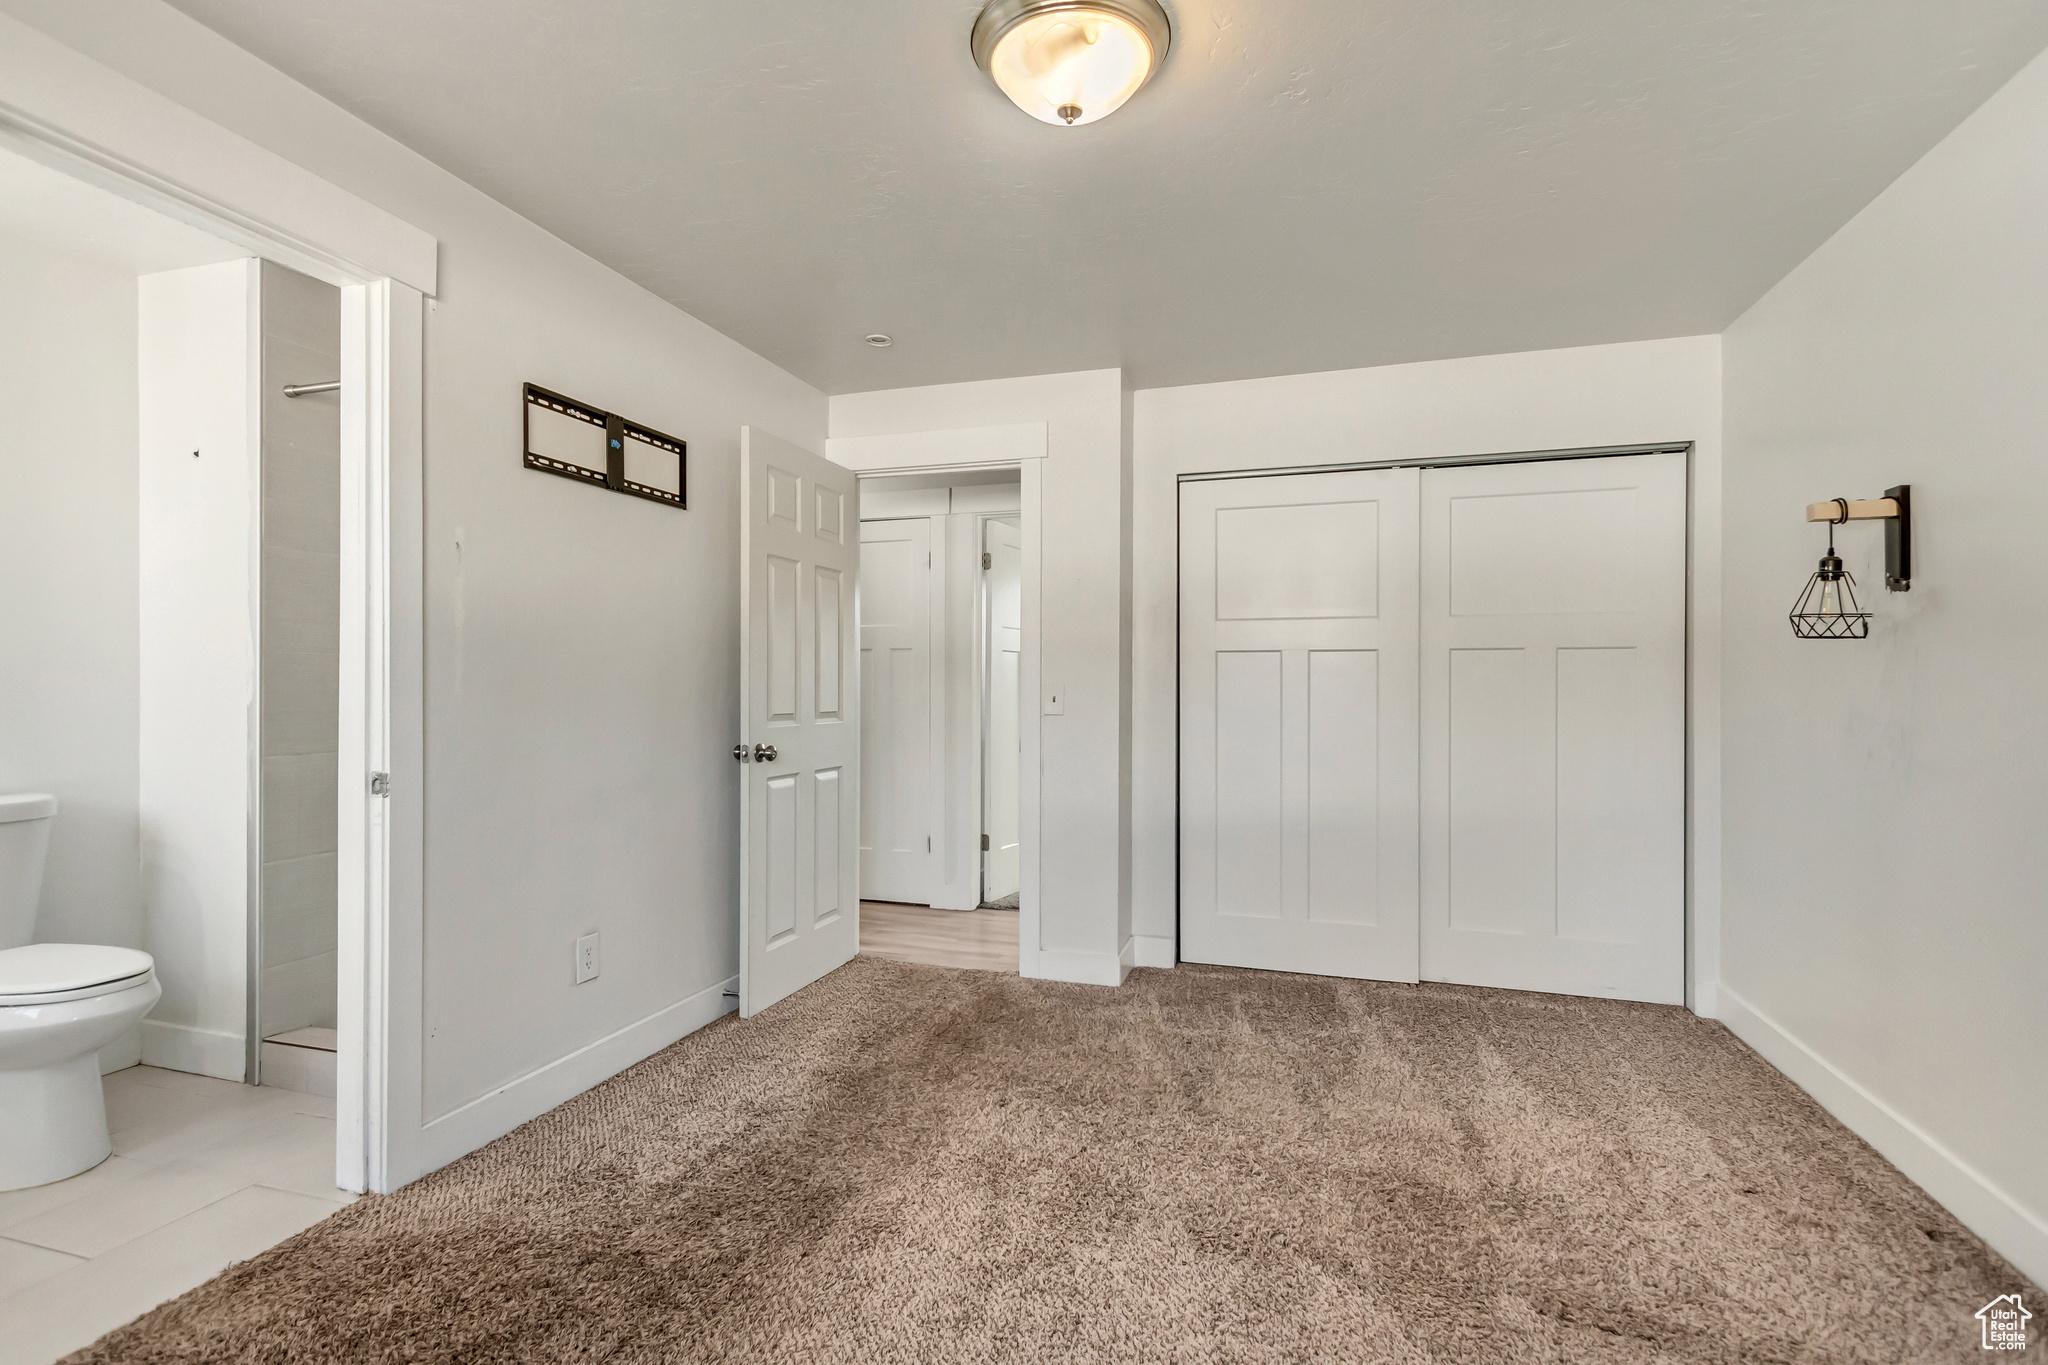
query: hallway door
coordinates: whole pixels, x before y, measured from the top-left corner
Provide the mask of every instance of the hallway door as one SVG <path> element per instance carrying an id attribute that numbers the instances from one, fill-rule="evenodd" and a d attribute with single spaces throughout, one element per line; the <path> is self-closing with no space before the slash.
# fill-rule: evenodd
<path id="1" fill-rule="evenodd" d="M 863 710 L 860 739 L 863 758 L 859 888 L 863 899 L 930 905 L 935 871 L 931 728 L 932 721 L 931 522 L 930 518 L 862 522 L 859 529 L 862 572 L 859 629 L 859 661 Z"/>
<path id="2" fill-rule="evenodd" d="M 1681 452 L 1435 468 L 1422 474 L 1422 979 L 1678 1004 L 1683 1002 L 1686 460 Z"/>
<path id="3" fill-rule="evenodd" d="M 1407 982 L 1417 980 L 1418 473 L 1400 469 L 1189 482 L 1181 487 L 1181 960 Z"/>
<path id="4" fill-rule="evenodd" d="M 853 473 L 757 429 L 742 427 L 742 736 L 734 753 L 741 766 L 742 867 L 740 1013 L 750 1017 L 851 959 L 858 951 L 857 846 L 860 696 L 849 668 L 859 560 L 857 483 Z"/>

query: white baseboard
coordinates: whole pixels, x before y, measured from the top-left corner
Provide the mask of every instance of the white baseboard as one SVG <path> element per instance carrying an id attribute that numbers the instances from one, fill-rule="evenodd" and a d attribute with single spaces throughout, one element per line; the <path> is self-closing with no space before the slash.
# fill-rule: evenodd
<path id="1" fill-rule="evenodd" d="M 488 1143 L 596 1085 L 737 1008 L 737 1001 L 725 997 L 724 992 L 738 989 L 735 976 L 677 1002 L 426 1123 L 422 1128 L 420 1174 L 428 1173 Z"/>
<path id="2" fill-rule="evenodd" d="M 2023 1206 L 1933 1137 L 1721 983 L 1716 991 L 1719 1021 L 1800 1087 L 2038 1285 L 2048 1285 L 2048 1222 Z"/>
<path id="3" fill-rule="evenodd" d="M 1135 935 L 1131 941 L 1134 951 L 1134 966 L 1144 968 L 1174 968 L 1177 964 L 1176 938 L 1168 936 Z"/>
<path id="4" fill-rule="evenodd" d="M 105 1075 L 137 1065 L 141 1062 L 143 1048 L 141 1026 L 137 1025 L 99 1051 L 100 1074 Z"/>
<path id="5" fill-rule="evenodd" d="M 146 1018 L 141 1024 L 141 1061 L 148 1065 L 239 1082 L 246 1080 L 246 1055 L 242 1035 L 218 1033 Z"/>
<path id="6" fill-rule="evenodd" d="M 1039 979 L 1108 986 L 1119 986 L 1127 969 L 1119 956 L 1106 953 L 1088 953 L 1046 950 L 1041 949 L 1037 955 L 1036 969 L 1029 974 Z"/>

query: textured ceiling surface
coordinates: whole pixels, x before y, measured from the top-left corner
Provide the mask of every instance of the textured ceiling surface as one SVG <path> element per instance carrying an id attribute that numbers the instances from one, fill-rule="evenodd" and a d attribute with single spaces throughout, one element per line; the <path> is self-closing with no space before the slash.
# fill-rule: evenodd
<path id="1" fill-rule="evenodd" d="M 344 6 L 174 0 L 178 7 L 612 267 L 828 392 L 1122 365 L 1139 387 L 1719 331 L 2048 44 L 2048 4 L 2029 0 L 1168 0 L 1176 42 L 1156 81 L 1113 117 L 1079 129 L 1050 128 L 1014 109 L 974 66 L 967 48 L 977 0 L 355 0 Z M 861 344 L 875 330 L 895 335 L 887 351 Z"/>

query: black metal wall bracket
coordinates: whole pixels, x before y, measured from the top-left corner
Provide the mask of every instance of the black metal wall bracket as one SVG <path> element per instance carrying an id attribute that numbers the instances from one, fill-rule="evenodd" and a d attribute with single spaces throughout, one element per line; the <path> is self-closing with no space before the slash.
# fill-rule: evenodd
<path id="1" fill-rule="evenodd" d="M 1807 521 L 1839 524 L 1850 521 L 1881 520 L 1885 521 L 1886 587 L 1891 592 L 1910 592 L 1913 571 L 1911 493 L 1910 485 L 1901 484 L 1886 490 L 1883 498 L 1866 500 L 1836 499 L 1810 504 L 1807 509 Z"/>
<path id="2" fill-rule="evenodd" d="M 1912 550 L 1910 486 L 1901 484 L 1886 490 L 1885 496 L 1897 503 L 1897 514 L 1885 520 L 1886 574 L 1886 587 L 1891 592 L 1910 592 L 1913 566 Z"/>
<path id="3" fill-rule="evenodd" d="M 525 467 L 555 474 L 679 508 L 687 508 L 687 442 L 528 382 L 523 387 L 523 447 Z M 533 426 L 533 410 L 538 407 L 603 430 L 603 469 L 536 451 Z M 676 458 L 676 474 L 674 490 L 626 478 L 626 442 L 630 440 Z"/>

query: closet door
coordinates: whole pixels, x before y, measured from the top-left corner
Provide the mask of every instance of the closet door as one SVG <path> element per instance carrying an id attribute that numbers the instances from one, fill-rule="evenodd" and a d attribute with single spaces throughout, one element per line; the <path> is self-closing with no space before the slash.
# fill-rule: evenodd
<path id="1" fill-rule="evenodd" d="M 1671 1003 L 1683 1002 L 1684 852 L 1685 459 L 1680 453 L 1431 469 L 1422 475 L 1422 979 Z"/>
<path id="2" fill-rule="evenodd" d="M 1412 468 L 1192 482 L 1181 488 L 1181 958 L 1186 961 L 1403 981 L 1416 981 L 1418 900 L 1417 473 Z"/>

